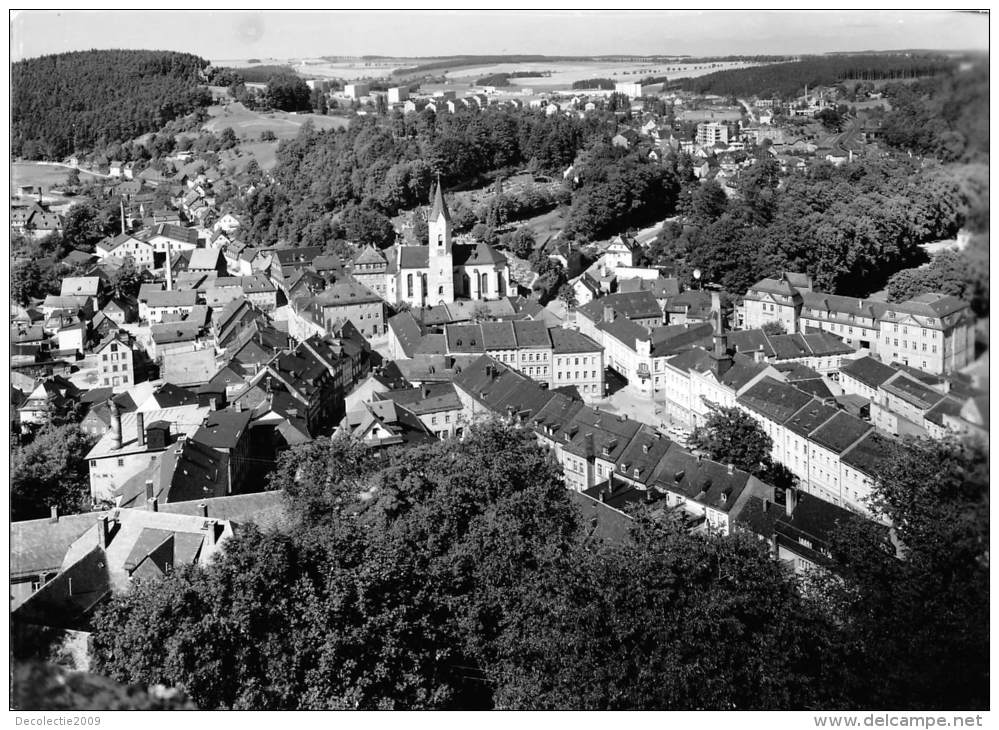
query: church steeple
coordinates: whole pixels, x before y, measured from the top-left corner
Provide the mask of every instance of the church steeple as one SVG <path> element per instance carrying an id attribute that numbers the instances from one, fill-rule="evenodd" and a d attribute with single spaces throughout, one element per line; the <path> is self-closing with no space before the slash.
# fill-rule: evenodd
<path id="1" fill-rule="evenodd" d="M 450 214 L 444 199 L 443 190 L 438 176 L 437 184 L 433 192 L 433 199 L 431 211 L 428 221 L 428 285 L 427 300 L 434 303 L 448 303 L 454 301 L 452 242 L 452 230 Z"/>
<path id="2" fill-rule="evenodd" d="M 437 178 L 437 183 L 434 189 L 432 207 L 429 219 L 431 221 L 437 221 L 442 215 L 447 223 L 451 223 L 450 214 L 444 199 L 439 174 Z"/>

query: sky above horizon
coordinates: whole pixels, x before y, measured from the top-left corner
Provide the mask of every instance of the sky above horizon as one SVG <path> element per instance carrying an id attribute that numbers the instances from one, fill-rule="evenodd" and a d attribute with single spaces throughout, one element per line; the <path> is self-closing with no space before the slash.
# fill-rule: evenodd
<path id="1" fill-rule="evenodd" d="M 433 56 L 467 54 L 615 55 L 716 55 L 793 54 L 847 51 L 917 49 L 988 51 L 989 19 L 988 13 L 903 11 L 568 11 L 370 11 L 356 12 L 312 11 L 30 11 L 11 12 L 11 61 L 66 51 L 100 48 L 158 49 L 191 52 L 210 60 L 291 59 L 333 55 Z"/>

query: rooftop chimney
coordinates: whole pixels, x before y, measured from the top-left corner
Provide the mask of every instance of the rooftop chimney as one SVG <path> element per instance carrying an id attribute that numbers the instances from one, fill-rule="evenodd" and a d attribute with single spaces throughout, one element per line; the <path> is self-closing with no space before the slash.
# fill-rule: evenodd
<path id="1" fill-rule="evenodd" d="M 793 513 L 797 505 L 797 489 L 790 487 L 785 490 L 785 507 L 787 516 L 793 516 Z"/>
<path id="2" fill-rule="evenodd" d="M 98 518 L 98 544 L 101 549 L 106 549 L 110 541 L 110 525 L 108 515 L 104 515 Z"/>
<path id="3" fill-rule="evenodd" d="M 146 438 L 144 426 L 144 414 L 141 412 L 136 412 L 136 425 L 137 445 L 140 447 L 144 447 L 146 443 Z"/>
<path id="4" fill-rule="evenodd" d="M 154 484 L 152 480 L 145 480 L 145 495 L 147 502 L 154 498 Z"/>
<path id="5" fill-rule="evenodd" d="M 202 517 L 207 518 L 208 516 L 208 507 L 206 503 L 198 503 L 199 510 Z"/>
<path id="6" fill-rule="evenodd" d="M 121 416 L 119 408 L 115 401 L 111 399 L 109 407 L 111 422 L 110 426 L 111 440 L 111 449 L 116 450 L 120 449 L 122 445 L 122 433 Z"/>
<path id="7" fill-rule="evenodd" d="M 154 497 L 147 500 L 147 509 L 152 512 L 158 512 L 158 499 Z"/>
<path id="8" fill-rule="evenodd" d="M 50 523 L 58 523 L 59 519 L 58 511 L 58 507 L 54 504 L 50 509 Z"/>
<path id="9" fill-rule="evenodd" d="M 729 475 L 735 474 L 734 473 L 734 465 L 730 463 L 727 466 L 727 471 Z"/>
<path id="10" fill-rule="evenodd" d="M 612 306 L 604 306 L 603 311 L 603 321 L 607 323 L 613 322 L 615 318 L 615 312 Z"/>

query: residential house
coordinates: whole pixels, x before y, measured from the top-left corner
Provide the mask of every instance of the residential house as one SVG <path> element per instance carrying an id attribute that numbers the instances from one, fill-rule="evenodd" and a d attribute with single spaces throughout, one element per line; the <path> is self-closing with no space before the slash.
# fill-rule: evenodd
<path id="1" fill-rule="evenodd" d="M 104 387 L 111 387 L 116 393 L 129 388 L 135 383 L 134 353 L 132 347 L 132 337 L 126 332 L 118 330 L 107 335 L 92 351 L 97 364 L 97 384 Z"/>
<path id="2" fill-rule="evenodd" d="M 147 470 L 174 443 L 190 436 L 199 428 L 210 409 L 196 405 L 187 405 L 143 412 L 122 413 L 113 399 L 110 404 L 111 426 L 87 455 L 90 475 L 91 497 L 97 503 L 113 501 L 116 490 L 138 472 Z"/>

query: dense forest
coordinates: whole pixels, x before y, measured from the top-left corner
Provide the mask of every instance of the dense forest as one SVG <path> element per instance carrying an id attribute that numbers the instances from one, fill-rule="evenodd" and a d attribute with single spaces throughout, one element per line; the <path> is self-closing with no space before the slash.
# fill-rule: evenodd
<path id="1" fill-rule="evenodd" d="M 463 110 L 455 114 L 394 115 L 386 124 L 370 118 L 355 120 L 347 130 L 316 131 L 306 124 L 296 138 L 282 143 L 278 151 L 278 163 L 273 173 L 278 184 L 262 187 L 241 202 L 251 222 L 245 234 L 248 240 L 273 242 L 282 238 L 306 245 L 319 245 L 331 239 L 334 213 L 353 205 L 370 212 L 371 220 L 427 203 L 431 183 L 438 174 L 447 189 L 484 182 L 486 173 L 529 166 L 541 172 L 559 173 L 570 164 L 585 144 L 610 139 L 617 127 L 611 116 L 593 114 L 584 119 L 492 108 L 484 110 Z"/>
<path id="2" fill-rule="evenodd" d="M 161 580 L 140 582 L 102 608 L 93 636 L 94 670 L 117 682 L 178 687 L 200 708 L 279 709 L 861 709 L 902 706 L 916 710 L 988 707 L 988 459 L 981 448 L 920 441 L 892 447 L 875 492 L 875 504 L 893 519 L 906 556 L 896 558 L 881 527 L 858 518 L 840 523 L 829 554 L 833 573 L 799 580 L 770 556 L 766 543 L 749 534 L 693 536 L 657 502 L 637 506 L 631 541 L 607 543 L 588 537 L 589 525 L 574 508 L 558 468 L 531 434 L 493 423 L 470 428 L 467 440 L 425 444 L 375 461 L 360 443 L 337 439 L 301 445 L 282 457 L 271 486 L 285 490 L 291 530 L 246 528 L 211 565 L 180 569 Z"/>
<path id="3" fill-rule="evenodd" d="M 832 86 L 843 80 L 886 80 L 907 79 L 946 72 L 956 67 L 956 62 L 939 55 L 900 55 L 858 54 L 805 57 L 797 61 L 721 71 L 694 78 L 680 78 L 677 83 L 680 88 L 702 94 L 714 94 L 722 96 L 757 96 L 763 98 L 775 98 L 790 99 L 802 93 L 805 87 Z"/>
<path id="4" fill-rule="evenodd" d="M 806 174 L 796 174 L 780 180 L 775 160 L 763 160 L 744 172 L 739 183 L 740 198 L 729 199 L 716 181 L 685 186 L 678 204 L 687 224 L 668 223 L 648 252 L 652 262 L 663 266 L 681 262 L 679 274 L 687 280 L 692 269 L 699 268 L 707 281 L 715 281 L 731 292 L 744 292 L 754 282 L 785 270 L 809 272 L 820 290 L 863 297 L 881 288 L 896 271 L 924 262 L 919 244 L 954 236 L 967 220 L 988 217 L 988 171 L 982 165 L 952 166 L 926 165 L 905 157 L 887 159 L 867 158 L 839 167 L 819 162 Z M 686 170 L 681 166 L 680 180 L 688 179 Z"/>
<path id="5" fill-rule="evenodd" d="M 209 64 L 206 60 L 190 54 L 158 51 L 95 50 L 51 55 L 17 62 L 11 65 L 12 156 L 33 159 L 60 159 L 77 151 L 85 151 L 117 141 L 122 142 L 159 129 L 172 120 L 210 103 L 209 91 L 199 86 L 201 71 Z"/>
<path id="6" fill-rule="evenodd" d="M 922 155 L 936 156 L 945 161 L 963 160 L 987 163 L 989 155 L 989 68 L 987 63 L 976 63 L 969 68 L 950 74 L 941 75 L 905 84 L 898 83 L 885 85 L 884 92 L 893 109 L 883 117 L 881 129 L 885 142 L 904 151 Z"/>

